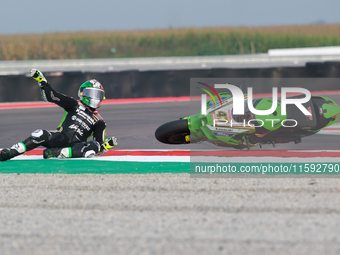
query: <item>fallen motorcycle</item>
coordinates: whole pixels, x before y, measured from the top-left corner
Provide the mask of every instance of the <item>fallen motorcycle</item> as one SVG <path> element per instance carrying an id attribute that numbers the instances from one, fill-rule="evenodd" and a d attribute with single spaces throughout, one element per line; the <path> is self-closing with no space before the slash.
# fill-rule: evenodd
<path id="1" fill-rule="evenodd" d="M 254 114 L 246 107 L 243 115 L 237 115 L 233 113 L 233 97 L 227 93 L 218 93 L 222 104 L 216 105 L 217 97 L 213 98 L 206 102 L 207 108 L 206 114 L 198 114 L 186 117 L 162 125 L 155 131 L 155 136 L 158 141 L 168 144 L 184 144 L 201 142 L 206 141 L 217 146 L 230 147 L 250 150 L 250 148 L 258 144 L 261 148 L 263 144 L 275 144 L 292 142 L 296 143 L 301 143 L 302 138 L 307 136 L 314 135 L 322 129 L 337 122 L 340 115 L 340 107 L 331 99 L 321 96 L 311 96 L 311 99 L 302 105 L 312 114 L 309 116 L 304 115 L 295 104 L 287 104 L 285 114 L 281 114 L 281 104 L 279 101 L 275 111 L 268 115 L 258 115 Z M 257 98 L 252 101 L 254 108 L 258 110 L 262 110 L 269 109 L 272 105 L 272 98 Z M 290 97 L 291 99 L 300 97 L 299 95 Z M 247 94 L 243 99 L 247 100 Z"/>

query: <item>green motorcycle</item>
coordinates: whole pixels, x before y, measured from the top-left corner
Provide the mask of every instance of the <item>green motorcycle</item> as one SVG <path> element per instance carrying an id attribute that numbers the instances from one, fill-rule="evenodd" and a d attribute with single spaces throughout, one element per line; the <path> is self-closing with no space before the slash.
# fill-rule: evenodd
<path id="1" fill-rule="evenodd" d="M 287 104 L 286 109 L 286 114 L 282 115 L 280 102 L 277 103 L 277 108 L 272 114 L 266 115 L 256 115 L 249 111 L 246 102 L 247 95 L 245 95 L 245 108 L 244 115 L 235 115 L 233 112 L 233 97 L 227 93 L 219 93 L 222 104 L 216 105 L 217 97 L 213 98 L 207 102 L 207 115 L 198 114 L 187 117 L 161 125 L 155 132 L 155 136 L 158 141 L 168 144 L 185 144 L 206 141 L 217 146 L 228 147 L 232 147 L 238 149 L 249 149 L 258 144 L 261 148 L 263 144 L 272 144 L 294 142 L 294 143 L 301 143 L 301 138 L 315 134 L 324 128 L 337 122 L 340 115 L 340 107 L 331 99 L 321 96 L 312 96 L 310 100 L 302 105 L 312 114 L 308 117 L 302 113 L 295 104 Z M 252 101 L 255 109 L 260 110 L 264 110 L 269 109 L 272 105 L 272 98 L 259 98 Z M 293 96 L 292 98 L 298 98 L 301 96 Z"/>

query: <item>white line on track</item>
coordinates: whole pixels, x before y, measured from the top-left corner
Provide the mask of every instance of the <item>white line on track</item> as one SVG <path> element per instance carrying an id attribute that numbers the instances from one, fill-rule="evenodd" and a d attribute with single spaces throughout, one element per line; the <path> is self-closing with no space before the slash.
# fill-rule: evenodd
<path id="1" fill-rule="evenodd" d="M 190 157 L 188 156 L 99 156 L 101 157 L 85 158 L 76 158 L 66 159 L 69 160 L 97 160 L 103 161 L 124 162 L 190 162 Z M 22 155 L 12 159 L 13 160 L 41 160 L 44 158 L 41 156 L 36 155 L 32 156 Z M 55 158 L 50 158 L 52 159 L 47 159 L 50 160 L 59 160 Z"/>
<path id="2" fill-rule="evenodd" d="M 101 161 L 124 162 L 191 162 L 200 162 L 223 163 L 288 163 L 286 162 L 293 163 L 336 163 L 340 162 L 339 158 L 333 157 L 324 157 L 302 158 L 295 158 L 289 157 L 285 158 L 277 157 L 227 157 L 229 158 L 222 157 L 206 156 L 208 157 L 199 156 L 201 157 L 179 156 L 101 156 L 99 157 L 90 158 L 67 159 L 70 160 L 97 160 Z M 44 158 L 41 156 L 29 156 L 23 155 L 17 157 L 11 160 L 41 160 Z M 49 160 L 59 160 L 54 158 Z"/>

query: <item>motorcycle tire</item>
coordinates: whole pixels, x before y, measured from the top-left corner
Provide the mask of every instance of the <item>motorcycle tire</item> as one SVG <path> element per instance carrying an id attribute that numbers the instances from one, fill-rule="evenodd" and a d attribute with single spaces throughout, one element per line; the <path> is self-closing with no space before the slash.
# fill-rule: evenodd
<path id="1" fill-rule="evenodd" d="M 190 135 L 190 131 L 188 127 L 188 121 L 186 120 L 178 120 L 170 122 L 169 122 L 162 125 L 156 130 L 155 135 L 156 139 L 161 142 L 163 143 L 170 144 L 186 144 L 190 143 L 185 140 L 185 136 Z"/>

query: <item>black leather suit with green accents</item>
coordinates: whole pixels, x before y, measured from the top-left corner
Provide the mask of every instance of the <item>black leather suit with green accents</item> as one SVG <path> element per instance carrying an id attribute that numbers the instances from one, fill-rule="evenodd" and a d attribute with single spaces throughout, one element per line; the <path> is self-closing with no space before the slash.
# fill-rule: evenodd
<path id="1" fill-rule="evenodd" d="M 95 143 L 90 143 L 91 147 L 99 147 L 95 149 L 96 153 L 101 152 L 101 146 L 105 139 L 106 133 L 106 125 L 103 119 L 100 115 L 97 110 L 89 108 L 79 101 L 56 91 L 47 83 L 43 82 L 40 88 L 43 99 L 48 102 L 54 103 L 63 108 L 65 111 L 62 121 L 56 130 L 51 131 L 45 130 L 37 130 L 28 138 L 24 142 L 27 151 L 35 148 L 41 145 L 48 148 L 73 147 L 79 145 L 75 147 L 80 149 L 78 154 L 78 149 L 73 152 L 74 156 L 81 157 L 83 152 L 82 147 L 90 146 L 87 141 L 89 137 L 93 136 Z"/>

